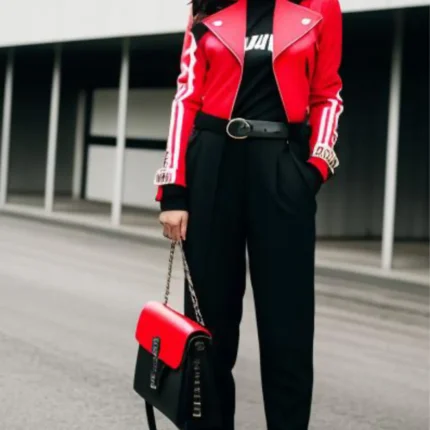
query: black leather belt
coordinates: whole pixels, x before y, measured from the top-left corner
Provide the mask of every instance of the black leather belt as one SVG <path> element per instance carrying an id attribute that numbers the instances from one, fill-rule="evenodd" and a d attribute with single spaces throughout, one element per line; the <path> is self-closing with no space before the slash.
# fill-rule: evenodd
<path id="1" fill-rule="evenodd" d="M 237 140 L 241 140 L 249 138 L 278 139 L 291 139 L 300 141 L 304 138 L 308 137 L 309 127 L 304 123 L 295 123 L 291 124 L 280 122 L 276 122 L 256 120 L 248 120 L 241 118 L 235 118 L 227 120 L 200 112 L 198 112 L 195 121 L 195 125 L 196 129 L 207 130 L 222 134 L 226 134 L 231 138 Z"/>
<path id="2" fill-rule="evenodd" d="M 248 120 L 241 118 L 234 118 L 229 121 L 226 126 L 226 132 L 228 136 L 234 139 L 245 139 L 249 137 L 254 138 L 267 138 L 288 139 L 288 129 L 287 125 L 283 123 L 266 121 L 256 120 Z"/>

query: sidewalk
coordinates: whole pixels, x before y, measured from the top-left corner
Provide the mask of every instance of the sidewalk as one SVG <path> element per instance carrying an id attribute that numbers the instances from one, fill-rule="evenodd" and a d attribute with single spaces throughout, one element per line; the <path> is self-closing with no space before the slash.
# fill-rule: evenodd
<path id="1" fill-rule="evenodd" d="M 393 269 L 390 271 L 386 271 L 380 268 L 380 251 L 381 245 L 380 241 L 318 241 L 317 246 L 316 257 L 319 273 L 330 275 L 337 271 L 340 276 L 342 271 L 345 276 L 350 275 L 361 278 L 365 277 L 374 278 L 379 278 L 388 282 L 392 281 L 404 283 L 409 283 L 430 287 L 429 257 L 429 248 L 428 243 L 422 242 L 411 243 L 409 242 L 396 242 L 394 246 L 394 254 Z"/>
<path id="2" fill-rule="evenodd" d="M 316 261 L 316 274 L 322 276 L 334 276 L 350 280 L 355 278 L 360 279 L 369 278 L 369 281 L 386 283 L 388 286 L 393 283 L 403 283 L 429 287 L 429 244 L 424 242 L 419 243 L 399 242 L 395 244 L 393 270 L 385 271 L 379 267 L 380 259 L 380 241 L 359 241 L 321 240 L 317 242 Z M 122 225 L 116 228 L 110 224 L 109 205 L 105 204 L 58 197 L 56 200 L 53 214 L 44 214 L 42 206 L 42 199 L 38 197 L 21 197 L 13 197 L 1 212 L 6 215 L 17 216 L 95 230 L 118 235 L 141 239 L 162 244 L 165 240 L 161 234 L 160 226 L 157 219 L 157 213 L 153 211 L 123 207 Z"/>

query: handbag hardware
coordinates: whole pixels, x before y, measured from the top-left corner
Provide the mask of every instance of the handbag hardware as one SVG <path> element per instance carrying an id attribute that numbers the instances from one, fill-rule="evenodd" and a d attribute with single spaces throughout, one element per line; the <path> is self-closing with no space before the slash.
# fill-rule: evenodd
<path id="1" fill-rule="evenodd" d="M 201 326 L 206 327 L 200 309 L 197 297 L 192 280 L 188 264 L 183 247 L 182 241 L 178 241 L 180 247 L 183 266 L 185 276 L 195 315 L 196 320 Z M 170 289 L 172 274 L 174 256 L 177 242 L 172 241 L 170 249 L 167 278 L 164 296 L 163 304 L 167 305 L 169 300 L 170 294 Z"/>
<path id="2" fill-rule="evenodd" d="M 150 376 L 150 388 L 155 390 L 158 388 L 157 377 L 157 373 L 159 360 L 160 342 L 160 338 L 158 337 L 154 337 L 152 343 L 153 364 L 152 369 Z"/>
<path id="3" fill-rule="evenodd" d="M 139 344 L 134 383 L 134 390 L 144 398 L 148 422 L 150 430 L 157 430 L 154 411 L 156 408 L 182 430 L 187 423 L 192 423 L 203 428 L 219 426 L 220 419 L 211 359 L 211 335 L 205 326 L 184 250 L 182 242 L 171 241 L 169 259 L 163 302 L 150 302 L 145 305 L 141 313 L 136 330 L 136 338 Z M 180 246 L 184 275 L 194 314 L 192 319 L 168 307 L 170 295 L 173 263 L 176 246 Z"/>
<path id="4" fill-rule="evenodd" d="M 194 311 L 197 322 L 204 327 L 205 325 L 200 309 L 197 297 L 191 277 L 190 271 L 181 240 L 179 243 L 183 265 L 184 272 L 193 306 Z M 192 414 L 193 418 L 199 418 L 202 416 L 200 380 L 200 359 L 198 358 L 193 360 L 194 380 L 193 394 L 193 410 Z M 170 296 L 170 289 L 173 267 L 173 263 L 176 246 L 176 242 L 172 241 L 170 249 L 167 278 L 163 304 L 167 306 Z M 196 349 L 199 351 L 203 351 L 205 347 L 204 343 L 200 341 L 196 343 Z"/>

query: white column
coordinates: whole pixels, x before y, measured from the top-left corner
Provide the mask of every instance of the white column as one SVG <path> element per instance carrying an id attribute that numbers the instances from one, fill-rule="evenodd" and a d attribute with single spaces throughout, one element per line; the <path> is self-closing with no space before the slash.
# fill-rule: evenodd
<path id="1" fill-rule="evenodd" d="M 61 76 L 61 45 L 55 45 L 52 83 L 51 92 L 50 112 L 49 123 L 48 145 L 46 170 L 45 187 L 45 211 L 51 213 L 53 209 L 55 189 L 55 174 L 58 131 L 59 111 Z"/>
<path id="2" fill-rule="evenodd" d="M 73 172 L 72 193 L 72 197 L 76 199 L 80 198 L 82 182 L 85 136 L 85 124 L 86 102 L 87 96 L 85 90 L 80 90 L 78 96 L 76 118 L 75 139 Z"/>
<path id="3" fill-rule="evenodd" d="M 382 250 L 381 264 L 383 269 L 388 270 L 392 269 L 394 242 L 396 200 L 397 176 L 400 117 L 401 92 L 402 74 L 403 32 L 404 19 L 402 11 L 397 11 L 395 18 L 395 22 L 391 71 L 388 124 L 387 153 L 386 158 L 384 206 L 383 213 Z"/>
<path id="4" fill-rule="evenodd" d="M 0 166 L 0 207 L 5 206 L 7 199 L 7 194 L 9 170 L 10 141 L 11 119 L 12 107 L 13 89 L 14 67 L 14 51 L 12 47 L 8 52 L 6 68 L 4 90 L 3 111 L 2 126 L 1 143 Z"/>
<path id="5" fill-rule="evenodd" d="M 129 85 L 130 42 L 130 41 L 127 37 L 123 39 L 119 93 L 118 104 L 117 130 L 117 134 L 114 177 L 113 194 L 111 216 L 111 223 L 116 226 L 120 225 L 121 219 L 123 188 L 125 150 L 126 138 L 126 131 L 127 109 Z"/>

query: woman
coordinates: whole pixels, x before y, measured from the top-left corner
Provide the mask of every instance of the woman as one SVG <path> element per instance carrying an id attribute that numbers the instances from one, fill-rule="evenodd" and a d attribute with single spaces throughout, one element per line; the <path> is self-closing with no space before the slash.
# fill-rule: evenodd
<path id="1" fill-rule="evenodd" d="M 247 245 L 257 319 L 263 392 L 268 430 L 301 430 L 309 428 L 313 380 L 315 197 L 321 185 L 333 174 L 338 162 L 334 149 L 342 103 L 339 93 L 342 85 L 338 72 L 341 59 L 342 22 L 338 0 L 305 0 L 293 3 L 287 0 L 201 0 L 194 3 L 193 17 L 185 34 L 177 92 L 173 103 L 170 131 L 164 165 L 156 174 L 164 235 L 173 240 L 183 240 L 203 316 L 214 338 L 217 380 L 222 406 L 223 430 L 234 430 L 235 388 L 232 371 L 237 356 L 243 295 L 245 290 L 245 249 Z M 186 314 L 194 316 L 187 296 Z"/>

